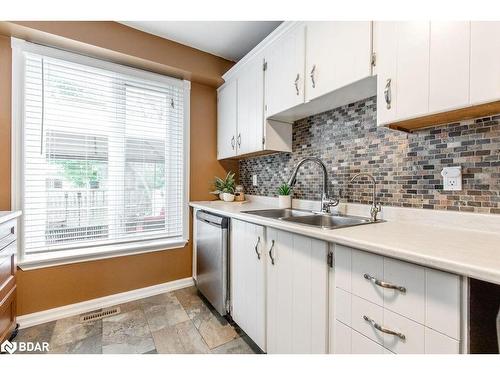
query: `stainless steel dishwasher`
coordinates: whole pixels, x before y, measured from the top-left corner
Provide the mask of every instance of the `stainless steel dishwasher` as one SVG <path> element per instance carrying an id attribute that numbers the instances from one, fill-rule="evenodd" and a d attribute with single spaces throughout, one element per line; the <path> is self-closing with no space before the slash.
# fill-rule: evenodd
<path id="1" fill-rule="evenodd" d="M 229 219 L 203 211 L 197 211 L 196 218 L 196 258 L 197 280 L 196 284 L 198 289 L 201 293 L 222 316 L 227 314 L 226 306 L 228 299 L 229 284 L 228 241 L 228 237 Z"/>

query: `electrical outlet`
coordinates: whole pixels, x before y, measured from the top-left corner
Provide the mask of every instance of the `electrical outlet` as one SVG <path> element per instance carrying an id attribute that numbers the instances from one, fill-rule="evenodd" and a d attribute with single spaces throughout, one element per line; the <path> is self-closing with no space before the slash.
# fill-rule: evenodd
<path id="1" fill-rule="evenodd" d="M 258 184 L 257 175 L 252 175 L 252 185 L 254 186 L 258 186 Z"/>
<path id="2" fill-rule="evenodd" d="M 455 167 L 444 167 L 441 173 L 443 177 L 443 190 L 448 191 L 458 191 L 462 190 L 462 177 L 461 166 Z"/>

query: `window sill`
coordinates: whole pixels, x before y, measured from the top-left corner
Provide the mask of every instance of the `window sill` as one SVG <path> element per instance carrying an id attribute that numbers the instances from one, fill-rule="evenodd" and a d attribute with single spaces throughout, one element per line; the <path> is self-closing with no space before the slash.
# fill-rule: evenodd
<path id="1" fill-rule="evenodd" d="M 141 254 L 166 250 L 181 248 L 185 246 L 188 242 L 186 239 L 176 238 L 174 239 L 159 239 L 137 243 L 121 244 L 90 248 L 59 251 L 53 253 L 33 254 L 27 255 L 18 263 L 18 267 L 24 271 L 36 269 L 56 266 L 76 263 L 93 261 L 124 256 Z"/>

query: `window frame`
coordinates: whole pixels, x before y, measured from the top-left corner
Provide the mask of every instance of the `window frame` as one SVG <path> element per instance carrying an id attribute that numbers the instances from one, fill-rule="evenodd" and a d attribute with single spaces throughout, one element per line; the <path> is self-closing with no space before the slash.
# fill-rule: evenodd
<path id="1" fill-rule="evenodd" d="M 22 210 L 23 204 L 24 169 L 23 151 L 24 143 L 23 135 L 24 125 L 24 79 L 25 63 L 24 52 L 28 52 L 107 70 L 126 75 L 159 83 L 177 87 L 183 90 L 183 172 L 184 176 L 182 193 L 183 197 L 182 228 L 182 237 L 136 239 L 103 245 L 80 247 L 68 246 L 68 250 L 57 251 L 26 255 L 24 250 L 23 231 L 23 222 L 21 218 L 18 233 L 18 264 L 23 269 L 29 269 L 85 261 L 171 249 L 184 247 L 189 240 L 189 196 L 190 114 L 190 81 L 174 78 L 151 72 L 71 52 L 32 43 L 16 38 L 11 38 L 12 56 L 12 118 L 11 141 L 11 206 L 13 210 Z"/>

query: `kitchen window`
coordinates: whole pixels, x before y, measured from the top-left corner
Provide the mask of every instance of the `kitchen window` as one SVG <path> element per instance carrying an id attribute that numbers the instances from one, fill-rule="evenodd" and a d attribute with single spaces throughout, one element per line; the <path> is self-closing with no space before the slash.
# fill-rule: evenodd
<path id="1" fill-rule="evenodd" d="M 13 149 L 13 207 L 23 210 L 21 232 L 21 265 L 28 267 L 42 264 L 119 255 L 130 252 L 157 250 L 184 245 L 187 240 L 187 179 L 189 82 L 159 75 L 51 48 L 13 39 L 13 106 L 14 110 Z"/>

